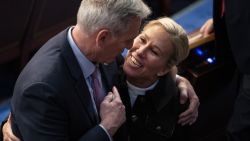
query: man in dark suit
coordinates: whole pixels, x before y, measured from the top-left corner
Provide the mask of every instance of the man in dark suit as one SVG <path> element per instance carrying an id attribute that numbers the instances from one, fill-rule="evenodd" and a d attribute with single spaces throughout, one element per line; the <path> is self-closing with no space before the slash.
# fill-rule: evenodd
<path id="1" fill-rule="evenodd" d="M 135 1 L 121 0 L 110 0 L 106 1 L 88 0 L 83 0 L 78 12 L 76 26 L 70 27 L 58 34 L 47 42 L 34 56 L 22 71 L 16 83 L 13 96 L 11 103 L 11 117 L 13 133 L 22 140 L 29 141 L 72 141 L 76 140 L 89 141 L 108 141 L 113 139 L 121 141 L 127 139 L 115 133 L 125 120 L 125 108 L 120 98 L 116 88 L 111 89 L 114 85 L 116 66 L 116 62 L 113 62 L 118 54 L 126 47 L 130 47 L 134 39 L 138 34 L 142 20 L 150 14 L 150 9 L 140 0 Z M 92 74 L 97 68 L 97 77 L 100 84 L 99 93 L 104 96 L 109 93 L 104 99 L 100 106 L 100 111 L 95 103 L 94 89 L 92 85 Z M 100 63 L 106 63 L 109 65 L 103 65 Z"/>
<path id="2" fill-rule="evenodd" d="M 214 29 L 218 46 L 219 60 L 225 62 L 231 61 L 230 57 L 232 54 L 233 60 L 236 64 L 237 68 L 237 73 L 238 79 L 236 80 L 238 97 L 237 98 L 234 106 L 234 110 L 228 127 L 229 136 L 230 140 L 237 141 L 246 141 L 250 140 L 250 42 L 250 35 L 249 37 L 250 32 L 249 28 L 250 22 L 250 11 L 249 9 L 250 1 L 246 0 L 241 0 L 237 1 L 233 0 L 214 0 L 214 14 L 213 19 L 208 20 L 201 29 L 205 36 L 210 33 Z"/>
<path id="3" fill-rule="evenodd" d="M 122 141 L 128 138 L 125 129 L 121 127 L 125 119 L 125 108 L 120 98 L 118 91 L 113 87 L 116 82 L 118 63 L 114 61 L 117 56 L 125 47 L 130 48 L 134 39 L 138 34 L 142 19 L 146 17 L 150 14 L 149 8 L 140 0 L 110 0 L 106 1 L 88 0 L 83 0 L 78 12 L 76 26 L 68 28 L 57 35 L 47 42 L 34 56 L 21 73 L 16 83 L 14 93 L 11 104 L 11 127 L 15 135 L 23 140 L 27 141 L 42 140 L 40 141 L 60 140 L 71 141 L 76 140 L 107 141 L 112 139 Z M 181 89 L 182 101 L 188 97 L 190 100 L 190 108 L 182 114 L 181 119 L 182 123 L 193 123 L 197 117 L 199 101 L 190 84 L 179 76 L 177 80 Z M 95 104 L 97 97 L 95 94 L 96 88 L 94 87 L 92 75 L 95 73 L 97 69 L 97 80 L 100 82 L 98 91 L 103 97 L 108 93 L 100 105 Z"/>

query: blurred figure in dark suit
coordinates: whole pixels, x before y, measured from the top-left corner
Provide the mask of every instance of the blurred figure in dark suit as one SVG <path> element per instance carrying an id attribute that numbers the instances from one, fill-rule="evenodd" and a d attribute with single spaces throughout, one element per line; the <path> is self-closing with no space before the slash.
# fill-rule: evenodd
<path id="1" fill-rule="evenodd" d="M 214 12 L 213 19 L 209 19 L 202 27 L 200 31 L 205 35 L 205 36 L 213 31 L 215 32 L 216 39 L 218 51 L 218 61 L 225 62 L 232 61 L 230 58 L 234 57 L 233 58 L 234 63 L 235 61 L 237 67 L 237 71 L 238 79 L 236 80 L 237 84 L 236 88 L 238 95 L 234 106 L 234 110 L 230 121 L 228 127 L 229 139 L 233 141 L 250 141 L 250 12 L 249 8 L 250 2 L 249 0 L 214 0 Z"/>

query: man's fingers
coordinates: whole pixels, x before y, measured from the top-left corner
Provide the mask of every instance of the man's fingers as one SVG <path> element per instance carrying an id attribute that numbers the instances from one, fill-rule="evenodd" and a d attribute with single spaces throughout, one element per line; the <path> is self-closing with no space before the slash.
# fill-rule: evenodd
<path id="1" fill-rule="evenodd" d="M 121 101 L 120 95 L 116 87 L 114 86 L 112 89 L 114 96 L 114 100 L 118 100 Z"/>
<path id="2" fill-rule="evenodd" d="M 179 124 L 183 125 L 182 126 L 187 124 L 191 125 L 196 121 L 198 117 L 198 113 L 194 114 L 190 114 L 183 116 L 180 118 L 179 117 L 178 124 Z"/>
<path id="3" fill-rule="evenodd" d="M 191 100 L 188 108 L 185 112 L 181 113 L 179 117 L 181 118 L 187 116 L 191 114 L 196 114 L 198 112 L 197 106 L 198 108 L 199 106 L 199 102 L 195 100 Z M 195 112 L 196 110 L 197 112 Z"/>
<path id="4" fill-rule="evenodd" d="M 196 121 L 198 117 L 198 115 L 194 117 L 189 123 L 189 125 L 191 125 L 196 122 Z"/>
<path id="5" fill-rule="evenodd" d="M 190 102 L 190 104 L 187 110 L 180 114 L 179 117 L 178 123 L 180 123 L 182 125 L 188 124 L 190 125 L 194 123 L 197 119 L 198 115 L 198 109 L 196 109 L 200 106 L 199 105 L 198 99 L 197 101 L 194 97 Z"/>
<path id="6" fill-rule="evenodd" d="M 199 107 L 197 106 L 196 105 L 197 102 L 194 102 L 190 104 L 188 109 L 184 112 L 179 115 L 179 118 L 178 123 L 182 125 L 188 124 L 190 125 L 192 124 L 197 120 L 198 116 L 198 109 L 195 107 Z"/>
<path id="7" fill-rule="evenodd" d="M 109 92 L 108 95 L 105 96 L 103 101 L 106 102 L 112 102 L 114 99 L 114 94 L 111 92 Z"/>
<path id="8" fill-rule="evenodd" d="M 192 114 L 192 113 L 191 109 L 188 109 L 179 115 L 179 118 L 183 118 L 188 116 Z"/>
<path id="9" fill-rule="evenodd" d="M 122 101 L 120 97 L 119 93 L 116 87 L 115 86 L 112 88 L 112 92 L 109 92 L 107 96 L 105 96 L 104 101 L 109 102 L 115 101 L 118 102 L 122 103 Z"/>
<path id="10" fill-rule="evenodd" d="M 183 126 L 186 125 L 190 122 L 191 122 L 190 118 L 186 117 L 186 118 L 178 121 L 178 125 L 179 124 Z"/>

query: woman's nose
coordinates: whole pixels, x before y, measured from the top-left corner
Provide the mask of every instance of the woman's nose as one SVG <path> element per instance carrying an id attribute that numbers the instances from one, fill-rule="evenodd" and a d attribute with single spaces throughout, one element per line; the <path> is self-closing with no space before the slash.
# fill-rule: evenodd
<path id="1" fill-rule="evenodd" d="M 144 45 L 145 46 L 140 46 L 136 51 L 139 56 L 144 57 L 145 56 L 146 46 Z"/>

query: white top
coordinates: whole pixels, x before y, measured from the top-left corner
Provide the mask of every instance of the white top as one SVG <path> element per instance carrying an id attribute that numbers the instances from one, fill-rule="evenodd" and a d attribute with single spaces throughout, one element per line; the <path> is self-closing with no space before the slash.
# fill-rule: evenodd
<path id="1" fill-rule="evenodd" d="M 134 104 L 136 100 L 139 95 L 145 95 L 146 93 L 146 91 L 154 89 L 154 88 L 157 84 L 159 82 L 157 79 L 157 81 L 148 87 L 146 88 L 140 88 L 132 84 L 127 81 L 126 81 L 127 83 L 129 96 L 130 96 L 131 107 L 133 107 Z"/>

